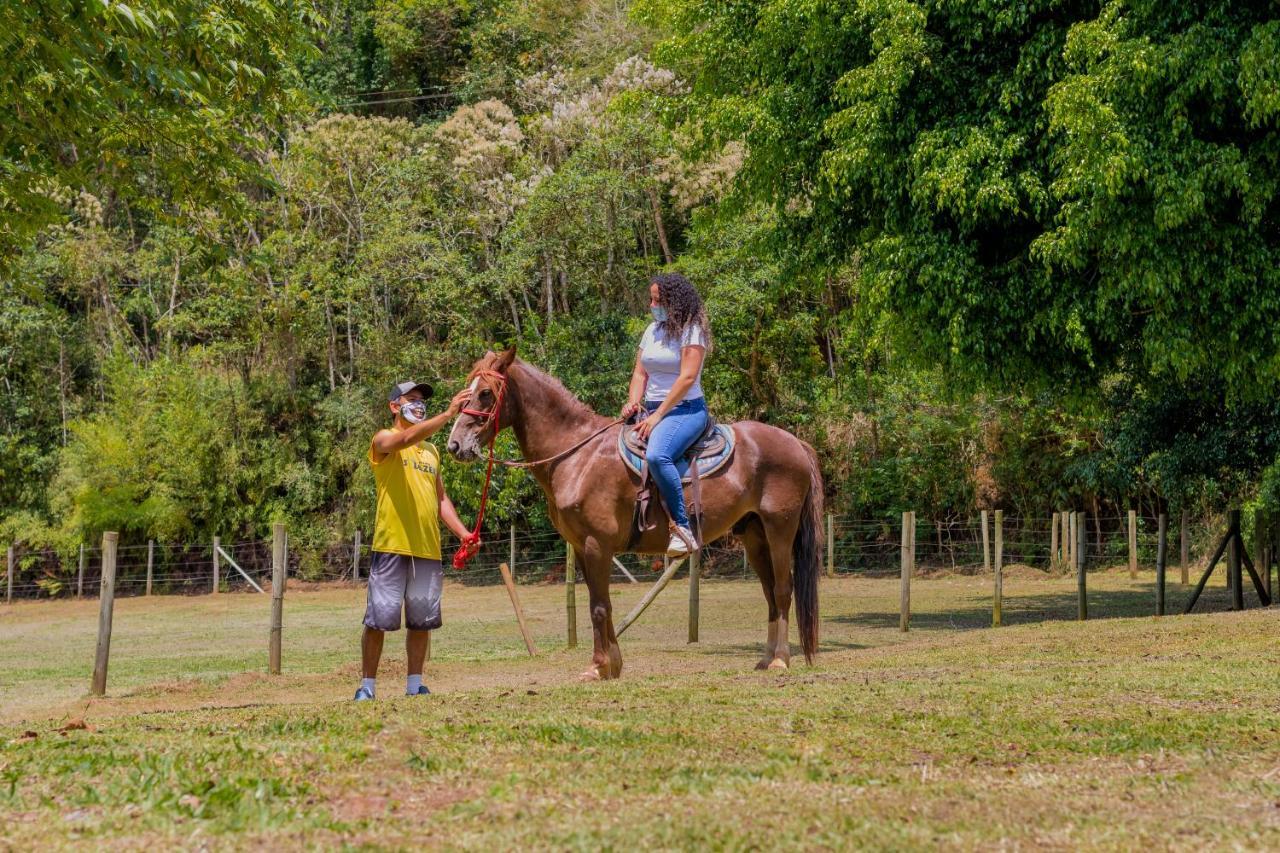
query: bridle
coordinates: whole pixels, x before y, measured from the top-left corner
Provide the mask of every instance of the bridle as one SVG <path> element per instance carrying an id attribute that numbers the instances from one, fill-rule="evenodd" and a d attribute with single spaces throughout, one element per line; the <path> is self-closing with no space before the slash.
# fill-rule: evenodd
<path id="1" fill-rule="evenodd" d="M 533 461 L 519 460 L 499 460 L 495 458 L 494 450 L 497 437 L 501 429 L 501 410 L 506 397 L 507 378 L 503 373 L 489 369 L 476 370 L 472 386 L 472 400 L 482 377 L 496 385 L 496 390 L 490 389 L 495 398 L 493 407 L 487 410 L 477 409 L 469 406 L 461 409 L 460 413 L 482 420 L 482 428 L 494 427 L 488 441 L 486 474 L 475 526 L 471 534 L 454 556 L 453 567 L 460 570 L 479 551 L 479 533 L 483 523 L 494 464 L 498 461 L 506 467 L 517 468 L 530 468 L 554 462 L 568 456 L 605 431 L 625 421 L 621 418 L 615 419 L 567 449 L 545 459 Z"/>

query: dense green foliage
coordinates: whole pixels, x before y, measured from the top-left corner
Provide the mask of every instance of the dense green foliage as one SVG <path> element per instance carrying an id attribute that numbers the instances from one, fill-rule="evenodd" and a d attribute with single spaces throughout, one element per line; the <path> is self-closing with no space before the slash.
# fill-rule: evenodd
<path id="1" fill-rule="evenodd" d="M 1252 7 L 1221 3 L 967 3 L 645 0 L 638 14 L 599 0 L 332 0 L 322 6 L 163 0 L 135 4 L 62 2 L 41 18 L 24 4 L 0 5 L 7 38 L 0 87 L 19 107 L 1 121 L 0 230 L 10 252 L 0 306 L 0 524 L 9 538 L 67 549 L 105 529 L 182 541 L 264 533 L 272 519 L 287 519 L 296 547 L 316 553 L 372 518 L 372 479 L 363 460 L 370 434 L 387 420 L 383 388 L 409 375 L 451 392 L 488 346 L 513 343 L 602 412 L 620 405 L 646 303 L 646 275 L 669 265 L 686 272 L 707 298 L 716 344 L 704 380 L 718 416 L 779 422 L 820 448 L 835 511 L 879 515 L 910 509 L 939 520 L 991 505 L 1040 514 L 1065 503 L 1213 505 L 1280 489 L 1280 412 L 1266 401 L 1280 350 L 1269 316 L 1275 303 L 1276 27 Z M 541 499 L 525 473 L 499 472 L 492 518 L 545 526 Z M 466 515 L 474 511 L 481 470 L 449 464 L 446 483 Z"/>
<path id="2" fill-rule="evenodd" d="M 693 99 L 710 139 L 743 139 L 750 153 L 742 171 L 743 192 L 786 210 L 786 228 L 812 263 L 852 268 L 857 293 L 873 301 L 922 360 L 998 382 L 1067 379 L 1092 389 L 1100 373 L 1115 370 L 1148 372 L 1170 382 L 1210 376 L 1238 397 L 1270 396 L 1280 378 L 1280 334 L 1272 320 L 1280 300 L 1280 249 L 1276 217 L 1280 183 L 1276 57 L 1280 23 L 1266 3 L 1051 0 L 958 2 L 779 0 L 725 4 L 704 0 L 647 0 L 645 8 L 675 32 L 657 54 L 693 82 Z"/>

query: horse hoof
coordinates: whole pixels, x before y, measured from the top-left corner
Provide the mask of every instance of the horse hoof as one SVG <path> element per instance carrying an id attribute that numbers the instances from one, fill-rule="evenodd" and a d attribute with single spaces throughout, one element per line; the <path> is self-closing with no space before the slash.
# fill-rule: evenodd
<path id="1" fill-rule="evenodd" d="M 761 660 L 756 663 L 754 669 L 760 671 L 767 670 L 770 666 L 770 660 L 766 658 Z"/>
<path id="2" fill-rule="evenodd" d="M 784 670 L 789 668 L 789 664 L 784 660 L 780 658 L 776 658 L 768 664 L 767 669 L 772 670 Z"/>
<path id="3" fill-rule="evenodd" d="M 605 680 L 597 668 L 593 667 L 579 674 L 578 681 L 583 682 L 591 682 Z"/>

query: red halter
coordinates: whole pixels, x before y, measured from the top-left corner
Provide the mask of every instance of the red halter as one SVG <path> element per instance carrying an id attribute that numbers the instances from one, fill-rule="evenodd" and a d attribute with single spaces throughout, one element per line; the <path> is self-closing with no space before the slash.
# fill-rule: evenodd
<path id="1" fill-rule="evenodd" d="M 474 530 L 463 542 L 453 558 L 452 563 L 455 570 L 461 570 L 469 560 L 478 553 L 480 546 L 480 532 L 483 522 L 495 459 L 494 448 L 500 425 L 501 410 L 506 390 L 506 377 L 497 371 L 482 370 L 477 372 L 477 379 L 482 376 L 496 381 L 495 402 L 491 409 L 485 411 L 465 406 L 460 412 L 464 414 L 481 419 L 486 427 L 492 425 L 493 429 L 488 445 L 488 459 L 485 482 L 482 490 L 480 505 Z"/>

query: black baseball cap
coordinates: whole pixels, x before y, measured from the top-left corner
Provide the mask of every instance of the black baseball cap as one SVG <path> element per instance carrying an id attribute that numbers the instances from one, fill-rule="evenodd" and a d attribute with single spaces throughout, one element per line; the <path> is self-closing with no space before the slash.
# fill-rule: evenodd
<path id="1" fill-rule="evenodd" d="M 413 390 L 420 390 L 424 400 L 429 399 L 433 396 L 433 390 L 432 386 L 426 383 L 417 383 L 410 381 L 404 381 L 393 386 L 388 395 L 388 401 L 393 402 Z"/>

